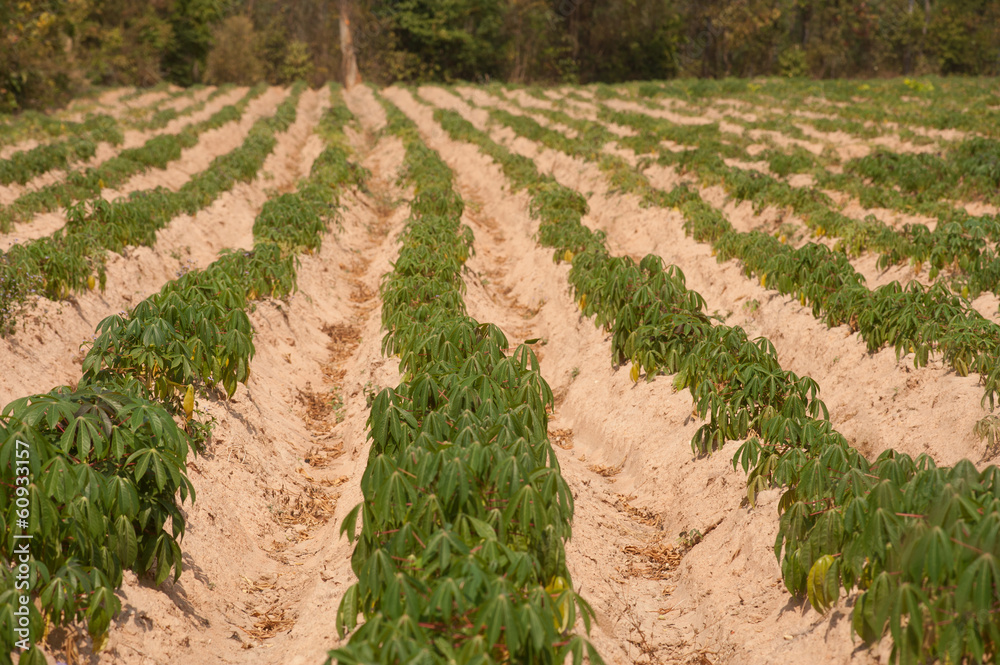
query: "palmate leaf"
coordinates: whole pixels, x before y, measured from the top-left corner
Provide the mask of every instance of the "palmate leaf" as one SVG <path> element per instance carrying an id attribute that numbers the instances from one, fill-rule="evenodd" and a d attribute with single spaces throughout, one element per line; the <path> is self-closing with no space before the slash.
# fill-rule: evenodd
<path id="1" fill-rule="evenodd" d="M 961 574 L 958 579 L 958 584 L 955 594 L 955 608 L 961 612 L 973 612 L 977 613 L 993 611 L 1000 588 L 1000 567 L 995 556 L 989 553 L 982 553 Z"/>
<path id="2" fill-rule="evenodd" d="M 363 504 L 359 503 L 346 514 L 341 524 L 339 531 L 340 535 L 347 535 L 349 542 L 352 544 L 356 536 L 356 525 L 358 516 Z"/>
<path id="3" fill-rule="evenodd" d="M 94 589 L 90 596 L 86 613 L 87 619 L 87 630 L 95 645 L 94 650 L 98 652 L 105 641 L 112 618 L 121 611 L 121 602 L 115 594 L 113 589 L 106 581 L 99 578 L 94 580 Z"/>
<path id="4" fill-rule="evenodd" d="M 841 550 L 844 534 L 843 518 L 839 510 L 827 510 L 818 517 L 808 536 L 808 541 L 816 557 L 822 554 L 839 554 Z"/>
<path id="5" fill-rule="evenodd" d="M 93 425 L 82 418 L 73 418 L 67 424 L 62 436 L 60 438 L 59 444 L 65 454 L 70 454 L 71 449 L 77 454 L 73 455 L 86 459 L 91 451 L 91 443 L 92 437 L 97 438 L 98 435 Z"/>
<path id="6" fill-rule="evenodd" d="M 453 614 L 460 615 L 465 614 L 469 607 L 458 581 L 452 578 L 442 578 L 435 587 L 428 601 L 428 607 L 431 617 L 439 618 L 446 624 L 451 622 Z"/>
<path id="7" fill-rule="evenodd" d="M 87 569 L 78 562 L 70 559 L 45 583 L 39 594 L 39 598 L 43 607 L 49 609 L 57 617 L 65 617 L 72 620 L 78 609 L 77 598 L 83 598 L 93 590 L 91 579 L 87 573 Z"/>
<path id="8" fill-rule="evenodd" d="M 153 565 L 152 556 L 155 556 L 155 562 L 156 570 L 154 580 L 154 584 L 159 587 L 170 575 L 171 570 L 173 567 L 175 583 L 179 578 L 182 572 L 182 554 L 178 543 L 166 533 L 161 532 L 157 538 L 151 553 L 153 555 L 145 562 L 144 570 L 150 570 Z"/>
<path id="9" fill-rule="evenodd" d="M 498 581 L 490 589 L 491 598 L 482 606 L 477 614 L 476 621 L 477 628 L 485 631 L 487 643 L 492 644 L 498 644 L 501 633 L 504 637 L 504 644 L 511 653 L 517 653 L 520 647 L 520 642 L 522 638 L 521 629 L 512 601 L 502 581 Z"/>
<path id="10" fill-rule="evenodd" d="M 904 552 L 904 566 L 908 568 L 909 579 L 920 580 L 926 579 L 936 586 L 952 578 L 956 561 L 954 549 L 950 537 L 941 527 L 936 526 L 923 531 Z M 905 564 L 908 558 L 909 566 Z"/>
<path id="11" fill-rule="evenodd" d="M 44 472 L 39 479 L 41 487 L 45 494 L 53 498 L 60 503 L 67 503 L 78 494 L 81 488 L 79 484 L 80 479 L 72 462 L 65 457 L 59 456 L 51 458 L 44 468 Z"/>
<path id="12" fill-rule="evenodd" d="M 808 574 L 807 587 L 807 594 L 809 602 L 817 611 L 825 613 L 835 604 L 839 597 L 840 587 L 839 562 L 833 555 L 825 555 L 818 558 L 813 564 Z"/>
<path id="13" fill-rule="evenodd" d="M 893 656 L 903 663 L 915 663 L 919 661 L 923 649 L 925 632 L 925 616 L 928 600 L 924 592 L 914 584 L 903 582 L 895 588 L 890 600 L 889 625 L 893 640 Z"/>
<path id="14" fill-rule="evenodd" d="M 33 484 L 29 489 L 30 510 L 29 531 L 34 534 L 40 534 L 44 539 L 52 538 L 61 527 L 61 520 L 56 503 L 37 484 Z"/>
<path id="15" fill-rule="evenodd" d="M 408 506 L 416 497 L 416 490 L 410 478 L 397 470 L 390 475 L 374 494 L 374 507 L 377 512 L 385 516 L 390 524 L 394 521 L 403 522 L 408 512 Z"/>
<path id="16" fill-rule="evenodd" d="M 65 508 L 81 527 L 86 529 L 87 541 L 98 543 L 107 531 L 107 518 L 101 513 L 100 508 L 96 506 L 85 496 L 75 496 Z"/>
<path id="17" fill-rule="evenodd" d="M 548 523 L 548 514 L 542 498 L 536 490 L 531 485 L 525 485 L 518 490 L 510 500 L 503 514 L 503 519 L 510 531 L 522 534 L 529 535 L 541 529 L 543 525 Z"/>
<path id="18" fill-rule="evenodd" d="M 115 545 L 119 559 L 123 567 L 131 567 L 134 563 L 138 555 L 138 542 L 132 522 L 126 515 L 120 515 L 114 522 Z"/>
<path id="19" fill-rule="evenodd" d="M 352 631 L 357 627 L 357 617 L 362 611 L 359 594 L 359 584 L 352 584 L 344 594 L 339 605 L 336 619 L 338 636 L 343 639 Z M 369 624 L 373 620 L 369 617 Z"/>
<path id="20" fill-rule="evenodd" d="M 801 501 L 795 501 L 784 513 L 780 519 L 780 524 L 775 546 L 775 555 L 780 559 L 783 543 L 799 543 L 805 540 L 811 523 L 809 516 L 810 511 L 808 505 Z"/>
<path id="21" fill-rule="evenodd" d="M 160 451 L 153 448 L 148 448 L 137 451 L 128 457 L 126 464 L 134 464 L 133 475 L 137 483 L 141 482 L 152 465 L 156 483 L 159 489 L 163 489 L 164 479 L 166 474 L 163 466 L 163 462 Z"/>
<path id="22" fill-rule="evenodd" d="M 891 599 L 895 585 L 893 578 L 887 571 L 881 571 L 872 581 L 871 585 L 858 596 L 852 618 L 852 631 L 868 643 L 874 642 L 880 639 L 885 630 L 891 608 Z"/>
<path id="23" fill-rule="evenodd" d="M 397 576 L 397 566 L 387 551 L 383 549 L 378 549 L 372 552 L 358 575 L 361 594 L 377 598 L 381 597 L 388 586 L 398 584 Z"/>
<path id="24" fill-rule="evenodd" d="M 755 437 L 749 439 L 740 445 L 732 459 L 733 470 L 736 470 L 738 466 L 742 466 L 745 473 L 749 473 L 751 467 L 756 466 L 762 450 L 759 439 Z"/>
<path id="25" fill-rule="evenodd" d="M 572 635 L 564 645 L 557 651 L 555 662 L 565 662 L 567 658 L 572 658 L 573 665 L 582 665 L 585 657 L 591 665 L 604 665 L 604 662 L 596 648 L 589 641 L 578 635 Z"/>

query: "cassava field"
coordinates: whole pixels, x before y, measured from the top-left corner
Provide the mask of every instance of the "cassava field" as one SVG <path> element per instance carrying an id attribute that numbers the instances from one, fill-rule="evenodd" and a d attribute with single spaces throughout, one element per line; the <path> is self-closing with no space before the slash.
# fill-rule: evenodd
<path id="1" fill-rule="evenodd" d="M 321 665 L 325 663 L 683 663 L 692 665 L 994 661 L 1000 639 L 1000 417 L 1000 254 L 1000 88 L 983 78 L 865 82 L 689 81 L 543 89 L 499 85 L 403 88 L 212 87 L 103 93 L 50 114 L 8 118 L 0 127 L 0 463 L 4 525 L 0 574 L 0 663 Z"/>

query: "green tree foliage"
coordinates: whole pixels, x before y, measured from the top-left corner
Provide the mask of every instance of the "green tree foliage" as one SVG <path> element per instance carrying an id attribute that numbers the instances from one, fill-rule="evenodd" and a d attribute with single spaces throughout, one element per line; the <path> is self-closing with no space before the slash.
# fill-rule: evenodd
<path id="1" fill-rule="evenodd" d="M 939 74 L 994 75 L 1000 73 L 1000 0 L 870 0 L 860 3 L 824 0 L 353 0 L 351 22 L 361 73 L 377 82 L 443 80 L 511 80 L 521 82 L 608 82 L 686 77 L 805 76 L 820 78 Z M 240 72 L 225 77 L 217 65 L 209 77 L 205 66 L 214 47 L 217 63 L 228 58 L 232 16 L 245 16 L 252 22 L 253 38 L 245 41 L 261 63 L 266 81 L 285 84 L 304 77 L 314 85 L 340 77 L 339 4 L 328 0 L 77 0 L 23 0 L 0 4 L 0 112 L 58 104 L 90 83 L 148 86 L 161 80 L 187 85 L 204 80 L 245 80 Z"/>
<path id="2" fill-rule="evenodd" d="M 286 84 L 298 80 L 308 80 L 315 86 L 340 77 L 340 61 L 338 15 L 334 9 L 337 3 L 330 0 L 247 0 L 239 4 L 239 10 L 252 18 L 256 32 L 255 50 L 264 63 L 266 79 L 273 83 Z"/>
<path id="3" fill-rule="evenodd" d="M 291 82 L 299 80 L 308 80 L 311 76 L 313 67 L 309 51 L 309 46 L 304 42 L 296 40 L 290 43 L 283 59 L 282 65 L 280 69 L 280 77 L 286 82 Z"/>
<path id="4" fill-rule="evenodd" d="M 394 33 L 399 54 L 400 71 L 394 73 L 400 78 L 409 79 L 476 79 L 501 76 L 503 72 L 501 52 L 506 44 L 506 37 L 503 33 L 504 3 L 488 0 L 402 0 L 398 2 L 376 4 L 373 8 L 373 14 L 386 21 Z"/>
<path id="5" fill-rule="evenodd" d="M 11 111 L 26 108 L 47 106 L 65 101 L 74 86 L 69 70 L 59 65 L 64 59 L 64 33 L 60 25 L 59 2 L 0 2 L 0 111 Z"/>
<path id="6" fill-rule="evenodd" d="M 846 3 L 835 0 L 727 0 L 708 2 L 661 0 L 452 0 L 432 3 L 425 0 L 358 0 L 356 21 L 362 69 L 384 79 L 482 79 L 612 81 L 668 78 L 676 75 L 706 77 L 772 75 L 831 77 L 932 73 L 996 74 L 1000 52 L 1000 4 L 995 0 L 873 0 L 863 3 Z"/>
<path id="7" fill-rule="evenodd" d="M 207 59 L 206 79 L 207 83 L 217 83 L 228 82 L 247 85 L 262 80 L 265 66 L 257 56 L 255 45 L 257 38 L 252 21 L 245 16 L 237 15 L 226 19 L 214 33 L 214 46 Z"/>
<path id="8" fill-rule="evenodd" d="M 130 84 L 149 86 L 161 81 L 163 77 L 160 64 L 161 58 L 173 38 L 173 29 L 166 15 L 157 11 L 155 3 L 143 3 L 126 0 L 114 0 L 109 2 L 87 2 L 67 21 L 68 33 L 73 41 L 73 57 L 82 59 L 85 75 L 92 81 L 99 84 Z"/>
<path id="9" fill-rule="evenodd" d="M 212 45 L 212 25 L 224 17 L 228 4 L 227 0 L 173 0 L 169 20 L 173 30 L 173 37 L 168 45 L 163 58 L 163 65 L 171 80 L 183 85 L 189 85 L 199 81 L 208 54 Z"/>

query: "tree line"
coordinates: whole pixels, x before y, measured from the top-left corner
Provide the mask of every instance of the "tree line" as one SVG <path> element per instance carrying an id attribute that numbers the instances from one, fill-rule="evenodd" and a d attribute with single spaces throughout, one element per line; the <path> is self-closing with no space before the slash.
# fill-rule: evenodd
<path id="1" fill-rule="evenodd" d="M 0 3 L 0 112 L 55 104 L 91 85 L 151 85 L 165 80 L 181 85 L 259 80 L 281 83 L 303 77 L 316 83 L 340 77 L 339 22 L 341 5 L 348 4 L 359 67 L 366 78 L 382 83 L 397 81 L 508 80 L 518 82 L 606 82 L 686 76 L 709 77 L 777 75 L 825 78 L 934 74 L 997 75 L 1000 71 L 1000 0 L 353 0 L 345 4 L 334 0 L 12 0 Z"/>

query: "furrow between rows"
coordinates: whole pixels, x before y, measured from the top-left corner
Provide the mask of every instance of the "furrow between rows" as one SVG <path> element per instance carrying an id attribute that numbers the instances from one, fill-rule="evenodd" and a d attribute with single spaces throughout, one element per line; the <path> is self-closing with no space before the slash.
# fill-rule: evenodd
<path id="1" fill-rule="evenodd" d="M 691 414 L 690 396 L 675 390 L 668 380 L 634 384 L 625 370 L 610 363 L 607 335 L 582 316 L 565 286 L 569 266 L 552 263 L 551 253 L 536 244 L 539 222 L 531 217 L 529 196 L 513 192 L 505 175 L 473 146 L 449 139 L 427 110 L 402 91 L 391 89 L 385 93 L 417 122 L 426 140 L 438 149 L 457 175 L 459 184 L 474 203 L 471 216 L 484 252 L 469 264 L 479 284 L 470 283 L 469 306 L 494 315 L 511 333 L 543 338 L 537 352 L 558 400 L 549 435 L 560 442 L 557 453 L 578 507 L 567 552 L 575 583 L 591 597 L 598 619 L 592 638 L 608 662 L 624 665 L 636 662 L 690 662 L 709 652 L 714 662 L 791 663 L 806 657 L 818 663 L 845 662 L 851 650 L 847 622 L 830 622 L 811 610 L 783 612 L 788 600 L 771 548 L 777 529 L 773 515 L 778 493 L 765 492 L 754 510 L 739 509 L 745 482 L 729 463 L 730 447 L 707 459 L 691 459 L 689 440 L 701 422 Z"/>
<path id="2" fill-rule="evenodd" d="M 746 277 L 735 260 L 718 265 L 709 246 L 696 242 L 683 232 L 683 217 L 675 211 L 643 206 L 636 195 L 614 193 L 596 166 L 515 136 L 508 130 L 491 129 L 490 134 L 498 142 L 535 161 L 540 171 L 553 174 L 560 183 L 588 195 L 590 213 L 586 220 L 591 228 L 603 230 L 615 250 L 637 257 L 653 252 L 683 270 L 691 289 L 703 294 L 710 310 L 723 315 L 728 324 L 743 327 L 752 337 L 761 336 L 770 339 L 776 346 L 782 366 L 801 375 L 810 375 L 821 385 L 832 423 L 865 454 L 874 456 L 891 446 L 911 454 L 930 452 L 943 464 L 967 457 L 978 459 L 984 455 L 983 445 L 973 434 L 974 425 L 986 414 L 980 403 L 983 391 L 974 377 L 957 377 L 937 360 L 919 370 L 898 361 L 892 348 L 869 354 L 865 344 L 845 326 L 828 328 L 795 300 L 775 294 Z M 487 128 L 463 102 L 439 89 L 423 88 L 435 104 L 456 110 L 482 130 Z M 886 394 L 885 385 L 894 386 L 891 396 Z"/>
<path id="3" fill-rule="evenodd" d="M 16 183 L 0 187 L 0 205 L 9 205 L 21 196 L 64 180 L 70 173 L 97 167 L 127 150 L 140 147 L 150 139 L 160 135 L 177 133 L 187 126 L 194 125 L 205 120 L 225 106 L 235 104 L 246 92 L 246 88 L 230 90 L 214 99 L 202 109 L 187 116 L 176 118 L 160 128 L 144 130 L 128 129 L 124 131 L 124 140 L 118 147 L 104 143 L 100 144 L 95 155 L 91 159 L 74 164 L 72 170 L 55 169 L 38 176 L 22 186 Z M 19 233 L 24 238 L 39 237 L 30 222 L 22 222 L 13 232 L 0 235 L 0 238 Z"/>
<path id="4" fill-rule="evenodd" d="M 0 340 L 0 362 L 10 369 L 0 386 L 0 402 L 5 403 L 15 396 L 70 382 L 79 370 L 81 344 L 90 338 L 98 322 L 107 316 L 128 309 L 185 272 L 210 265 L 223 249 L 250 249 L 253 244 L 252 228 L 255 217 L 274 189 L 285 190 L 307 173 L 317 152 L 311 133 L 326 105 L 319 97 L 322 93 L 305 92 L 294 124 L 278 137 L 278 144 L 252 183 L 240 184 L 194 215 L 182 214 L 156 233 L 156 240 L 152 247 L 131 247 L 121 254 L 109 252 L 107 262 L 107 284 L 105 290 L 77 294 L 64 301 L 38 300 L 23 326 L 13 335 Z"/>

